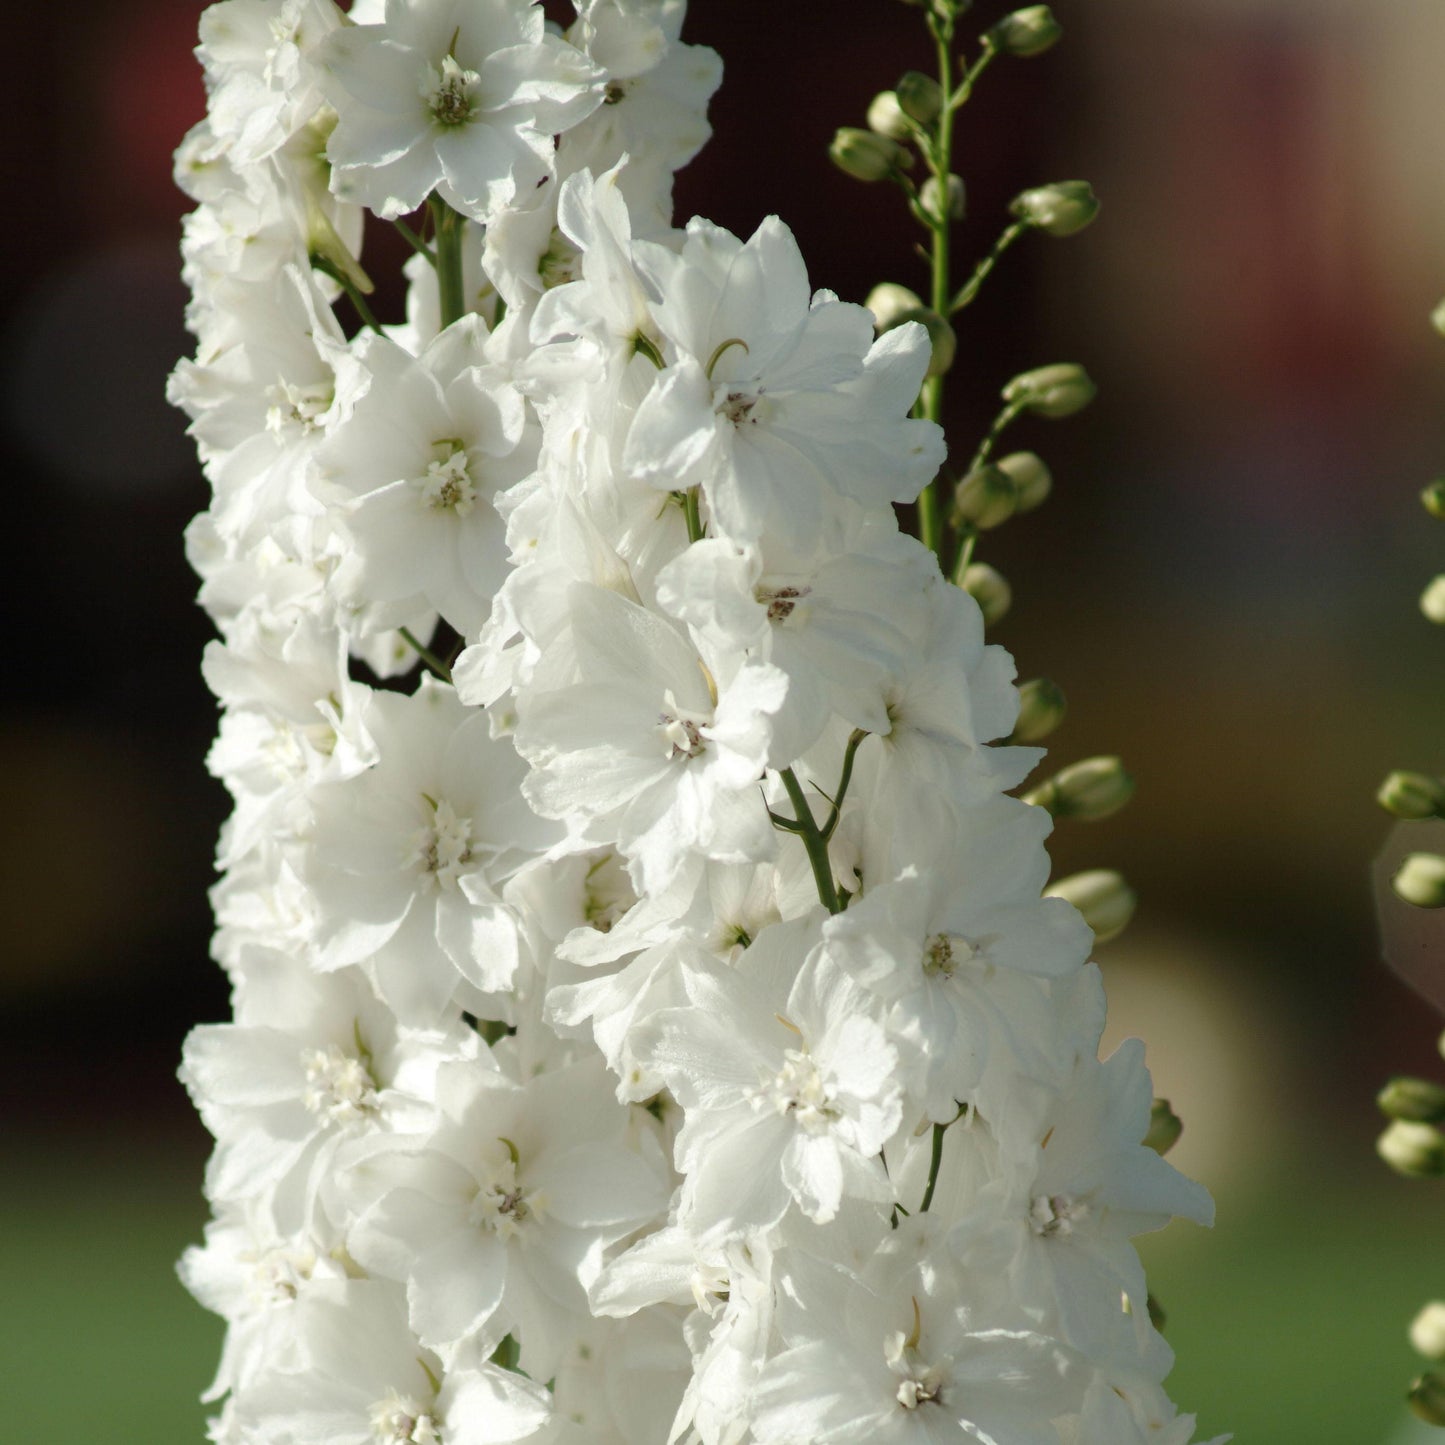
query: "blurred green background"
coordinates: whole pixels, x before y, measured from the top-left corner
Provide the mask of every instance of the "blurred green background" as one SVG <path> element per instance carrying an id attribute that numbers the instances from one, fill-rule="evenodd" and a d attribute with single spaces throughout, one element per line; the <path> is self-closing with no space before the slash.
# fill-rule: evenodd
<path id="1" fill-rule="evenodd" d="M 1445 642 L 1414 607 L 1445 548 L 1414 494 L 1445 465 L 1445 347 L 1426 322 L 1445 285 L 1444 6 L 1423 0 L 1057 0 L 1068 39 L 1045 58 L 992 71 L 960 124 L 959 163 L 971 197 L 959 257 L 986 251 L 1016 190 L 1047 180 L 1088 176 L 1105 203 L 1099 224 L 1068 243 L 1034 239 L 1016 250 L 966 319 L 949 394 L 954 450 L 971 449 L 1009 375 L 1045 361 L 1082 360 L 1102 387 L 1088 414 L 1016 434 L 1055 466 L 1056 495 L 1042 511 L 988 536 L 980 553 L 1014 583 L 1015 608 L 995 630 L 1026 676 L 1052 676 L 1071 703 L 1050 764 L 1117 751 L 1139 779 L 1138 799 L 1116 820 L 1059 830 L 1057 871 L 1119 866 L 1143 897 L 1136 928 L 1100 955 L 1113 1002 L 1110 1037 L 1145 1036 L 1157 1085 L 1187 1121 L 1176 1160 L 1215 1190 L 1220 1216 L 1212 1233 L 1182 1226 L 1144 1243 L 1179 1361 L 1170 1390 L 1206 1432 L 1280 1445 L 1401 1445 L 1416 1438 L 1400 1401 L 1415 1364 L 1404 1330 L 1419 1303 L 1445 1291 L 1438 1190 L 1395 1180 L 1373 1157 L 1373 1091 L 1393 1071 L 1445 1074 L 1434 1047 L 1440 1016 L 1384 968 L 1369 867 L 1392 831 L 1371 794 L 1391 766 L 1445 770 Z M 211 848 L 227 803 L 202 766 L 216 717 L 197 670 L 207 632 L 181 552 L 180 528 L 206 497 L 180 422 L 160 401 L 165 371 L 185 349 L 168 153 L 203 105 L 191 47 L 199 7 L 176 0 L 73 0 L 62 28 L 38 6 L 10 15 L 0 66 L 0 180 L 22 209 L 0 239 L 0 464 L 8 481 L 7 649 L 0 702 L 0 910 L 8 923 L 0 968 L 0 1416 L 16 1439 L 146 1445 L 198 1440 L 221 1330 L 174 1282 L 173 1260 L 202 1230 L 205 1138 L 173 1076 L 190 1023 L 225 1016 L 225 987 L 206 955 Z M 678 182 L 678 206 L 746 233 L 771 210 L 795 226 L 815 282 L 856 301 L 878 280 L 923 281 L 896 193 L 847 181 L 823 159 L 834 126 L 861 123 L 870 96 L 929 59 L 916 13 L 894 0 L 693 0 L 687 33 L 725 56 L 714 143 Z M 1445 979 L 1445 933 L 1387 910 L 1389 937 Z M 374 271 L 400 260 L 378 236 Z M 979 28 L 1004 9 L 978 1 Z"/>

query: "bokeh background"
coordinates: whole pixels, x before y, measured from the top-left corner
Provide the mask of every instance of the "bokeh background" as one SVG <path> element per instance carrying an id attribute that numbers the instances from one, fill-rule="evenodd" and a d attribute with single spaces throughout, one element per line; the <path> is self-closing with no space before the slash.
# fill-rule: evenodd
<path id="1" fill-rule="evenodd" d="M 1370 867 L 1392 834 L 1371 793 L 1389 767 L 1445 768 L 1445 641 L 1414 608 L 1445 541 L 1414 497 L 1445 464 L 1445 346 L 1426 319 L 1445 287 L 1445 7 L 1428 0 L 1056 0 L 1068 40 L 1040 60 L 997 64 L 960 120 L 958 164 L 970 191 L 959 256 L 986 250 L 1015 191 L 1046 180 L 1089 177 L 1106 205 L 1100 223 L 1071 242 L 1034 238 L 1017 248 L 963 322 L 949 405 L 954 450 L 971 449 L 1009 375 L 1045 361 L 1083 360 L 1102 387 L 1098 404 L 1071 422 L 1020 425 L 1016 437 L 1054 464 L 1057 492 L 1044 509 L 989 536 L 979 553 L 1013 581 L 1015 607 L 994 631 L 1028 675 L 1054 678 L 1071 702 L 1052 762 L 1117 751 L 1139 779 L 1138 799 L 1114 821 L 1059 828 L 1057 868 L 1121 867 L 1143 897 L 1135 928 L 1099 955 L 1113 999 L 1112 1036 L 1145 1035 L 1157 1084 L 1187 1121 L 1176 1159 L 1215 1190 L 1220 1220 L 1212 1234 L 1182 1224 L 1145 1244 L 1179 1362 L 1170 1388 L 1206 1432 L 1280 1445 L 1368 1445 L 1417 1439 L 1400 1399 L 1416 1364 L 1403 1332 L 1418 1303 L 1445 1290 L 1440 1190 L 1395 1180 L 1373 1157 L 1373 1092 L 1392 1071 L 1445 1072 L 1433 1049 L 1441 1018 L 1385 968 Z M 225 987 L 206 953 L 212 844 L 227 802 L 202 765 L 216 716 L 197 669 L 207 634 L 179 536 L 207 495 L 180 421 L 160 400 L 166 371 L 185 350 L 169 152 L 203 108 L 191 0 L 70 0 L 62 26 L 39 5 L 9 13 L 0 65 L 0 191 L 13 200 L 0 242 L 0 462 L 5 480 L 5 660 L 0 708 L 0 918 L 0 1414 L 14 1438 L 135 1445 L 198 1440 L 221 1330 L 175 1283 L 171 1263 L 206 1218 L 198 1187 L 208 1143 L 173 1075 L 185 1029 L 226 1014 Z M 870 96 L 930 57 L 917 14 L 895 0 L 693 0 L 688 33 L 725 56 L 714 142 L 678 181 L 678 205 L 744 233 L 774 210 L 795 226 L 815 282 L 859 301 L 877 279 L 924 284 L 896 191 L 847 181 L 823 157 L 833 127 L 861 123 Z M 1385 937 L 1445 981 L 1445 932 L 1385 907 Z M 1005 8 L 979 0 L 978 29 Z"/>

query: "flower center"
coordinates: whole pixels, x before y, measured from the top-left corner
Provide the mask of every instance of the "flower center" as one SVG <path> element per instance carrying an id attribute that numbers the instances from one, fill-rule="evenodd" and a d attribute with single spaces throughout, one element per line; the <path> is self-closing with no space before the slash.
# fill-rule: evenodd
<path id="1" fill-rule="evenodd" d="M 755 413 L 762 398 L 762 391 L 730 390 L 724 391 L 721 399 L 715 407 L 716 413 L 739 428 L 745 423 L 756 426 L 761 417 Z"/>
<path id="2" fill-rule="evenodd" d="M 884 1342 L 884 1353 L 889 1369 L 900 1380 L 894 1397 L 904 1409 L 914 1410 L 927 1403 L 941 1401 L 950 1362 L 925 1364 L 918 1350 L 921 1328 L 915 1303 L 915 1323 L 913 1333 L 905 1336 L 902 1331 L 893 1332 Z"/>
<path id="3" fill-rule="evenodd" d="M 450 128 L 468 124 L 477 115 L 476 94 L 480 79 L 479 73 L 463 68 L 450 53 L 443 57 L 439 68 L 429 67 L 423 92 L 435 121 L 441 126 Z"/>
<path id="4" fill-rule="evenodd" d="M 444 459 L 430 462 L 425 477 L 420 480 L 423 501 L 434 511 L 450 511 L 460 517 L 468 515 L 475 505 L 477 493 L 468 469 L 467 455 L 464 447 L 458 442 L 450 441 L 437 444 L 450 449 Z"/>
<path id="5" fill-rule="evenodd" d="M 332 1124 L 352 1124 L 377 1112 L 378 1102 L 375 1081 L 366 1062 L 333 1044 L 326 1049 L 307 1049 L 302 1051 L 301 1058 L 305 1071 L 304 1104 L 311 1113 Z"/>
<path id="6" fill-rule="evenodd" d="M 785 586 L 773 587 L 760 584 L 755 590 L 755 600 L 767 608 L 767 618 L 770 623 L 780 623 L 789 619 L 800 601 L 810 595 L 812 589 L 808 587 Z"/>
<path id="7" fill-rule="evenodd" d="M 320 383 L 297 385 L 281 379 L 267 389 L 266 396 L 269 404 L 265 420 L 266 431 L 279 438 L 294 430 L 305 436 L 319 429 L 321 416 L 330 408 L 334 400 L 334 389 L 331 385 Z"/>
<path id="8" fill-rule="evenodd" d="M 255 1259 L 252 1269 L 250 1288 L 251 1295 L 259 1304 L 296 1299 L 302 1285 L 312 1277 L 317 1261 L 314 1252 L 278 1247 L 267 1251 Z"/>
<path id="9" fill-rule="evenodd" d="M 706 742 L 701 733 L 702 720 L 689 716 L 678 705 L 672 690 L 668 688 L 663 697 L 664 711 L 659 714 L 657 729 L 663 741 L 665 755 L 670 759 L 694 759 L 706 751 Z"/>
<path id="10" fill-rule="evenodd" d="M 541 1203 L 535 1194 L 524 1189 L 516 1178 L 518 1158 L 514 1147 L 508 1141 L 500 1140 L 506 1152 L 495 1160 L 488 1180 L 479 1187 L 468 1210 L 468 1220 L 473 1226 L 487 1230 L 506 1241 L 517 1235 L 525 1223 L 537 1215 Z"/>
<path id="11" fill-rule="evenodd" d="M 607 934 L 638 900 L 619 854 L 609 851 L 589 868 L 584 886 L 583 915 L 587 924 L 598 932 Z"/>
<path id="12" fill-rule="evenodd" d="M 579 252 L 558 228 L 554 227 L 548 247 L 539 257 L 537 270 L 545 290 L 575 281 L 579 274 Z"/>
<path id="13" fill-rule="evenodd" d="M 841 1115 L 830 1095 L 821 1070 L 805 1049 L 789 1049 L 784 1054 L 784 1066 L 774 1074 L 765 1074 L 760 1083 L 748 1096 L 755 1111 L 769 1110 L 778 1114 L 794 1113 L 797 1124 L 810 1134 L 824 1133 Z"/>
<path id="14" fill-rule="evenodd" d="M 413 1445 L 439 1445 L 442 1439 L 443 1419 L 431 1408 L 425 1407 L 413 1397 L 401 1395 L 392 1388 L 384 1398 L 371 1407 L 370 1416 L 373 1438 L 381 1445 L 400 1445 L 403 1441 Z"/>
<path id="15" fill-rule="evenodd" d="M 603 104 L 609 106 L 618 104 L 627 96 L 634 83 L 630 80 L 618 80 L 614 79 L 608 83 L 604 91 Z"/>
<path id="16" fill-rule="evenodd" d="M 1065 1237 L 1073 1233 L 1076 1227 L 1089 1217 L 1091 1211 L 1087 1201 L 1068 1195 L 1040 1196 L 1032 1201 L 1029 1216 L 1030 1227 L 1036 1235 L 1044 1238 Z"/>
<path id="17" fill-rule="evenodd" d="M 471 839 L 472 826 L 469 818 L 457 816 L 450 804 L 444 800 L 433 804 L 430 799 L 426 799 L 432 810 L 431 824 L 416 831 L 409 841 L 408 865 L 421 865 L 424 875 L 428 875 L 441 887 L 455 890 L 460 875 L 473 858 Z"/>

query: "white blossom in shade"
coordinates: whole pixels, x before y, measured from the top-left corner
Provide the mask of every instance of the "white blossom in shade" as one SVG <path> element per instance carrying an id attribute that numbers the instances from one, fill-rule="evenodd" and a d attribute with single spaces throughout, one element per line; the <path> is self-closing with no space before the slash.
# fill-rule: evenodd
<path id="1" fill-rule="evenodd" d="M 1061 900 L 1040 897 L 1049 866 L 1042 844 L 1052 820 L 1013 798 L 1000 797 L 963 813 L 941 843 L 926 828 L 893 846 L 918 860 L 895 877 L 865 859 L 863 872 L 870 882 L 862 897 L 824 924 L 824 946 L 832 958 L 887 1005 L 887 1028 L 906 1060 L 928 1118 L 945 1124 L 955 1117 L 959 1103 L 974 1100 L 992 1051 L 1002 1047 L 1007 1064 L 1050 1078 L 1057 1072 L 1052 1001 L 1044 981 L 1073 973 L 1086 962 L 1094 937 L 1075 909 Z"/>
<path id="2" fill-rule="evenodd" d="M 557 831 L 534 817 L 520 796 L 521 765 L 506 741 L 491 739 L 485 714 L 464 710 L 449 687 L 424 678 L 415 696 L 375 692 L 369 700 L 364 722 L 378 749 L 377 764 L 352 780 L 313 788 L 314 824 L 299 850 L 300 866 L 316 900 L 316 962 L 324 970 L 365 962 L 383 999 L 408 1023 L 432 1024 L 464 986 L 486 996 L 511 985 L 518 962 L 518 924 L 501 897 L 502 886 L 524 863 L 545 851 Z"/>
<path id="3" fill-rule="evenodd" d="M 1140 1040 L 1130 1038 L 1102 1063 L 1090 1055 L 1079 1057 L 1072 1076 L 1049 1094 L 1034 1120 L 1034 1141 L 983 1187 L 955 1230 L 954 1245 L 966 1259 L 972 1250 L 1009 1258 L 1008 1275 L 1017 1298 L 1048 1328 L 1093 1358 L 1110 1359 L 1119 1353 L 1121 1334 L 1147 1347 L 1154 1333 L 1147 1314 L 1147 1285 L 1131 1236 L 1164 1227 L 1173 1216 L 1212 1225 L 1214 1206 L 1206 1190 L 1177 1171 L 1142 1141 L 1148 1128 L 1153 1094 Z"/>
<path id="4" fill-rule="evenodd" d="M 335 170 L 332 189 L 389 219 L 417 209 L 433 189 L 453 208 L 485 224 L 517 196 L 526 196 L 549 172 L 556 135 L 582 120 L 602 101 L 602 74 L 580 51 L 546 32 L 541 6 L 520 0 L 388 0 L 382 24 L 349 26 L 335 32 L 313 52 L 323 88 L 339 116 L 327 150 Z"/>
<path id="5" fill-rule="evenodd" d="M 641 1061 L 658 1072 L 686 1113 L 676 1145 L 675 1162 L 685 1177 L 681 1197 L 682 1222 L 701 1240 L 724 1239 L 773 1227 L 793 1202 L 817 1223 L 832 1219 L 845 1195 L 873 1199 L 889 1197 L 879 1151 L 902 1119 L 896 1052 L 870 1014 L 868 995 L 821 952 L 808 953 L 818 938 L 816 918 L 773 925 L 746 951 L 736 970 L 713 965 L 684 974 L 689 1006 L 660 1010 L 639 1026 L 632 1048 Z"/>
<path id="6" fill-rule="evenodd" d="M 814 536 L 796 548 L 773 534 L 747 549 L 723 539 L 706 539 L 688 548 L 660 574 L 657 584 L 659 605 L 688 624 L 714 649 L 743 651 L 775 665 L 788 677 L 788 693 L 776 719 L 773 761 L 785 767 L 813 745 L 834 713 L 868 732 L 886 732 L 890 726 L 885 700 L 888 682 L 915 650 L 926 614 L 925 594 L 937 574 L 932 554 L 898 532 L 892 518 L 866 520 L 860 512 L 849 511 L 830 536 Z"/>
<path id="7" fill-rule="evenodd" d="M 863 1275 L 791 1250 L 776 1267 L 783 1277 L 779 1322 L 786 1348 L 769 1361 L 756 1390 L 752 1426 L 757 1445 L 848 1445 L 861 1440 L 889 1445 L 1058 1445 L 1053 1419 L 1076 1406 L 1082 1382 L 1075 1359 L 1055 1341 L 1032 1331 L 994 1327 L 972 1316 L 963 1298 L 944 1286 L 951 1280 L 897 1266 L 885 1251 Z"/>
<path id="8" fill-rule="evenodd" d="M 306 52 L 343 23 L 343 14 L 331 0 L 226 0 L 208 7 L 200 16 L 198 56 L 206 71 L 209 125 L 235 165 L 250 165 L 274 153 L 323 104 Z"/>
<path id="9" fill-rule="evenodd" d="M 308 1228 L 282 1235 L 262 1206 L 226 1207 L 206 1226 L 204 1246 L 188 1248 L 177 1267 L 181 1281 L 201 1304 L 227 1321 L 227 1333 L 216 1378 L 201 1399 L 209 1404 L 254 1377 L 267 1361 L 284 1358 L 295 1349 L 295 1302 L 317 1284 L 346 1278 L 339 1238 L 333 1231 L 322 1237 Z"/>
<path id="10" fill-rule="evenodd" d="M 521 1365 L 536 1378 L 549 1379 L 587 1319 L 586 1293 L 609 1245 L 658 1216 L 665 1204 L 662 1163 L 654 1144 L 649 1152 L 628 1146 L 630 1113 L 614 1101 L 601 1061 L 594 1057 L 516 1085 L 487 1067 L 466 1064 L 441 1070 L 436 1090 L 441 1122 L 423 1150 L 369 1150 L 358 1153 L 343 1183 L 359 1213 L 347 1239 L 350 1250 L 366 1268 L 407 1282 L 411 1324 L 423 1342 L 449 1359 L 469 1340 L 489 1351 L 509 1331 L 521 1342 Z"/>
<path id="11" fill-rule="evenodd" d="M 268 956 L 252 950 L 242 965 L 270 981 L 248 991 L 269 993 L 262 1016 L 235 1023 L 197 1026 L 186 1040 L 181 1076 L 217 1145 L 206 1174 L 208 1192 L 218 1202 L 252 1199 L 264 1193 L 280 1228 L 299 1229 L 311 1219 L 338 1146 L 359 1135 L 380 1131 L 390 1134 L 418 1133 L 430 1123 L 433 1080 L 440 1063 L 477 1053 L 477 1036 L 459 1024 L 426 1032 L 401 1029 L 356 969 L 324 977 L 294 970 L 282 975 Z"/>
<path id="12" fill-rule="evenodd" d="M 708 47 L 681 44 L 679 37 L 686 7 L 685 0 L 585 0 L 567 37 L 607 73 L 603 104 L 563 139 L 558 163 L 570 175 L 585 167 L 598 174 L 626 155 L 632 160 L 622 182 L 631 206 L 642 215 L 654 214 L 662 226 L 670 222 L 671 174 L 691 160 L 712 133 L 705 111 L 722 78 L 721 59 Z"/>
<path id="13" fill-rule="evenodd" d="M 505 573 L 505 526 L 495 507 L 496 496 L 526 476 L 535 463 L 535 443 L 528 439 L 525 405 L 504 368 L 489 360 L 485 323 L 472 315 L 447 328 L 415 359 L 387 338 L 369 334 L 354 346 L 354 368 L 344 379 L 357 396 L 351 416 L 334 430 L 316 456 L 316 494 L 336 507 L 353 550 L 335 579 L 341 593 L 366 611 L 370 626 L 396 626 L 433 607 L 460 633 L 476 632 Z"/>
<path id="14" fill-rule="evenodd" d="M 236 1413 L 242 1439 L 273 1445 L 504 1445 L 530 1438 L 545 1426 L 550 1414 L 550 1400 L 544 1387 L 491 1363 L 445 1369 L 437 1356 L 420 1344 L 407 1325 L 405 1297 L 397 1287 L 378 1280 L 348 1280 L 315 1288 L 297 1306 L 297 1348 L 236 1394 Z"/>
<path id="15" fill-rule="evenodd" d="M 701 484 L 721 531 L 736 542 L 753 542 L 771 528 L 795 543 L 820 530 L 840 495 L 876 509 L 893 500 L 912 501 L 943 461 L 942 433 L 931 423 L 908 418 L 930 355 L 926 332 L 910 322 L 874 341 L 870 314 L 823 291 L 810 298 L 806 271 L 791 232 L 773 216 L 746 243 L 705 221 L 691 221 L 680 253 L 652 243 L 636 243 L 633 253 L 657 297 L 653 315 L 677 357 L 639 408 L 623 455 L 628 470 L 666 490 Z"/>
<path id="16" fill-rule="evenodd" d="M 711 673 L 684 634 L 664 618 L 604 588 L 576 583 L 569 592 L 571 655 L 564 664 L 558 648 L 562 685 L 548 688 L 540 681 L 520 703 L 515 747 L 533 768 L 523 788 L 529 801 L 543 816 L 566 820 L 582 838 L 612 839 L 635 864 L 638 885 L 647 892 L 666 887 L 691 852 L 734 863 L 768 857 L 776 843 L 762 800 L 752 786 L 761 779 L 769 743 L 770 719 L 783 700 L 786 680 L 768 665 L 745 663 L 729 677 Z"/>

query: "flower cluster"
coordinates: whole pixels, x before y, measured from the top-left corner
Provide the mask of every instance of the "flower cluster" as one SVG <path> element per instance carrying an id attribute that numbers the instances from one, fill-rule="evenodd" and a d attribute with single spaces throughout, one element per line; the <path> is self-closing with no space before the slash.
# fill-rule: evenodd
<path id="1" fill-rule="evenodd" d="M 196 202 L 183 244 L 198 352 L 173 377 L 215 493 L 187 539 L 219 635 L 204 670 L 225 711 L 210 764 L 237 804 L 221 840 L 215 954 L 233 984 L 234 1021 L 193 1031 L 181 1072 L 217 1142 L 206 1180 L 216 1219 L 181 1265 L 186 1284 L 229 1323 L 211 1437 L 220 1445 L 437 1445 L 971 1441 L 992 1445 L 1187 1445 L 1193 1429 L 1160 1388 L 1170 1364 L 1130 1238 L 1178 1216 L 1209 1222 L 1210 1199 L 1150 1148 L 1152 1089 L 1136 1043 L 1098 1060 L 1105 1006 L 1089 928 L 1068 901 L 1044 895 L 1050 810 L 1010 795 L 1042 754 L 1006 744 L 1020 710 L 1011 659 L 986 641 L 980 607 L 895 520 L 942 465 L 943 434 L 913 408 L 931 360 L 930 335 L 813 289 L 790 231 L 770 217 L 745 241 L 701 219 L 671 227 L 671 176 L 704 141 L 718 58 L 679 39 L 685 0 L 576 0 L 576 22 L 558 33 L 529 0 L 223 1 L 201 19 L 210 112 L 180 149 L 177 174 Z M 396 224 L 413 247 L 405 322 L 377 324 L 359 255 L 366 215 Z"/>

